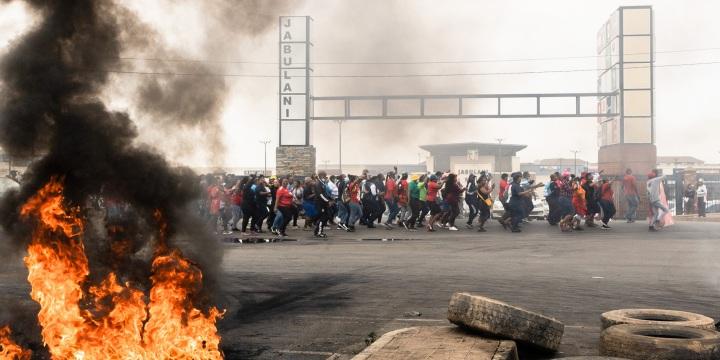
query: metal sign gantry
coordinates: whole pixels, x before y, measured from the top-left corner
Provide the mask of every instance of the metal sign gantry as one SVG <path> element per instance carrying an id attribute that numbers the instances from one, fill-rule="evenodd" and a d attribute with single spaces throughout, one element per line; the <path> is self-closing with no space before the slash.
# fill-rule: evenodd
<path id="1" fill-rule="evenodd" d="M 318 103 L 325 102 L 342 102 L 344 106 L 344 113 L 324 116 L 318 116 L 312 115 L 312 119 L 321 121 L 326 120 L 371 120 L 394 119 L 453 119 L 476 118 L 552 118 L 585 117 L 601 118 L 618 116 L 614 113 L 598 113 L 598 111 L 583 111 L 581 104 L 581 98 L 593 98 L 593 102 L 604 97 L 617 97 L 618 92 L 611 93 L 548 93 L 526 94 L 477 94 L 455 95 L 411 95 L 369 96 L 341 96 L 311 97 L 315 109 Z M 511 113 L 503 112 L 502 99 L 535 99 L 535 113 Z M 543 112 L 541 104 L 543 99 L 552 99 L 572 99 L 575 103 L 574 111 L 562 112 Z M 466 110 L 465 101 L 474 99 L 496 99 L 497 111 L 493 113 L 473 113 Z M 426 100 L 453 100 L 457 102 L 456 112 L 440 114 L 427 112 Z M 388 112 L 388 104 L 394 101 L 415 101 L 417 111 L 407 111 L 412 114 L 393 114 Z M 367 102 L 375 102 L 379 113 L 374 115 L 360 114 L 353 114 L 353 103 L 358 101 Z"/>

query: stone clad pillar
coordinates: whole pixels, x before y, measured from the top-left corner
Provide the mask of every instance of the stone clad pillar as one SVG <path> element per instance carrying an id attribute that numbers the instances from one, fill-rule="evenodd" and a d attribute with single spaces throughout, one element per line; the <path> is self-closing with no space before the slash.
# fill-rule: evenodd
<path id="1" fill-rule="evenodd" d="M 291 175 L 295 177 L 305 177 L 314 174 L 316 170 L 316 150 L 314 146 L 280 146 L 276 148 L 276 174 L 279 176 Z"/>
<path id="2" fill-rule="evenodd" d="M 641 199 L 638 216 L 645 216 L 648 208 L 645 191 L 646 174 L 657 166 L 657 153 L 655 142 L 654 83 L 654 35 L 652 6 L 627 6 L 618 8 L 598 31 L 598 93 L 607 94 L 598 98 L 598 113 L 608 114 L 598 118 L 598 139 L 599 143 L 598 166 L 607 175 L 621 180 L 627 168 L 631 168 L 638 181 Z M 627 206 L 621 190 L 621 183 L 617 183 L 615 188 L 618 213 L 617 217 L 621 219 Z"/>

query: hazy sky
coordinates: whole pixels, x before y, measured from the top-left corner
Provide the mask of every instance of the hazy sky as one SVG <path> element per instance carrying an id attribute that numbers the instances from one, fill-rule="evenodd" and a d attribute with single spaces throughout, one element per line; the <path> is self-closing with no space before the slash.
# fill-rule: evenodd
<path id="1" fill-rule="evenodd" d="M 619 5 L 654 5 L 656 51 L 715 48 L 711 50 L 676 53 L 657 53 L 656 65 L 695 62 L 720 61 L 720 2 L 711 0 L 679 1 L 574 1 L 476 1 L 311 0 L 290 2 L 268 1 L 256 16 L 269 22 L 267 30 L 251 35 L 225 21 L 221 32 L 198 0 L 131 1 L 121 2 L 161 35 L 167 47 L 188 58 L 277 62 L 277 12 L 289 15 L 311 15 L 315 21 L 311 36 L 317 62 L 382 61 L 427 61 L 595 56 L 597 31 Z M 529 145 L 519 155 L 522 161 L 553 157 L 571 157 L 571 149 L 581 150 L 579 157 L 595 161 L 597 156 L 596 119 L 571 119 L 470 120 L 358 121 L 344 125 L 343 163 L 376 163 L 417 162 L 420 144 L 474 141 L 491 142 L 502 137 L 506 143 Z M 115 75 L 105 95 L 113 108 L 130 111 L 142 131 L 140 141 L 152 144 L 180 163 L 257 167 L 263 165 L 262 139 L 271 139 L 267 161 L 273 166 L 277 139 L 277 79 L 226 77 L 228 88 L 221 115 L 226 155 L 207 156 L 207 138 L 200 131 L 184 129 L 156 131 L 151 117 L 139 113 L 133 102 L 133 75 Z M 659 155 L 692 155 L 711 162 L 720 162 L 720 117 L 717 107 L 720 64 L 656 69 L 656 137 Z M 596 71 L 567 73 L 398 79 L 317 78 L 314 85 L 314 95 L 451 94 L 560 92 L 596 92 Z M 531 61 L 489 62 L 462 64 L 389 65 L 381 66 L 315 65 L 315 74 L 377 74 L 535 71 L 596 68 L 596 58 Z M 5 46 L 30 26 L 32 19 L 20 4 L 0 5 L 0 46 Z M 337 124 L 316 123 L 313 135 L 320 165 L 324 161 L 337 162 Z M 277 75 L 277 64 L 225 64 L 216 66 L 216 72 Z"/>

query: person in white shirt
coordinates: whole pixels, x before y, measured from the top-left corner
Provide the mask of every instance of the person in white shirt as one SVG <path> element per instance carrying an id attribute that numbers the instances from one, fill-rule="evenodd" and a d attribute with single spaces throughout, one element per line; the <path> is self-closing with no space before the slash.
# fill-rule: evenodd
<path id="1" fill-rule="evenodd" d="M 707 188 L 704 183 L 703 179 L 699 179 L 697 185 L 696 194 L 698 214 L 698 217 L 706 217 Z"/>
<path id="2" fill-rule="evenodd" d="M 663 190 L 662 182 L 666 176 L 657 176 L 657 171 L 653 171 L 648 174 L 648 180 L 646 184 L 648 199 L 652 212 L 652 217 L 649 226 L 650 231 L 656 231 L 658 226 L 661 222 L 662 218 L 670 211 L 661 200 L 661 193 Z"/>

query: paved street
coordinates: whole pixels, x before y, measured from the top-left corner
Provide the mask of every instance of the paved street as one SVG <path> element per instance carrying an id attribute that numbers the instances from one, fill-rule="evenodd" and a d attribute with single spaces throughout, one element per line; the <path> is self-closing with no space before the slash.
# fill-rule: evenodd
<path id="1" fill-rule="evenodd" d="M 442 231 L 432 234 L 423 231 L 411 233 L 399 230 L 365 229 L 353 234 L 332 230 L 327 240 L 308 239 L 310 232 L 292 230 L 288 241 L 277 243 L 225 243 L 223 306 L 229 311 L 220 325 L 226 357 L 230 359 L 324 359 L 334 354 L 351 355 L 365 347 L 366 340 L 392 330 L 409 326 L 446 324 L 446 308 L 451 294 L 456 291 L 468 291 L 495 298 L 552 316 L 565 323 L 567 330 L 558 356 L 596 354 L 600 313 L 612 309 L 638 307 L 665 308 L 698 312 L 713 317 L 720 317 L 717 304 L 720 287 L 717 260 L 720 223 L 682 223 L 658 233 L 649 234 L 644 224 L 616 224 L 611 231 L 593 230 L 564 234 L 542 222 L 532 222 L 521 235 L 505 232 L 494 223 L 486 234 L 465 230 L 455 233 Z M 28 289 L 21 277 L 23 270 L 12 266 L 0 276 L 0 299 L 6 304 L 16 302 Z"/>

